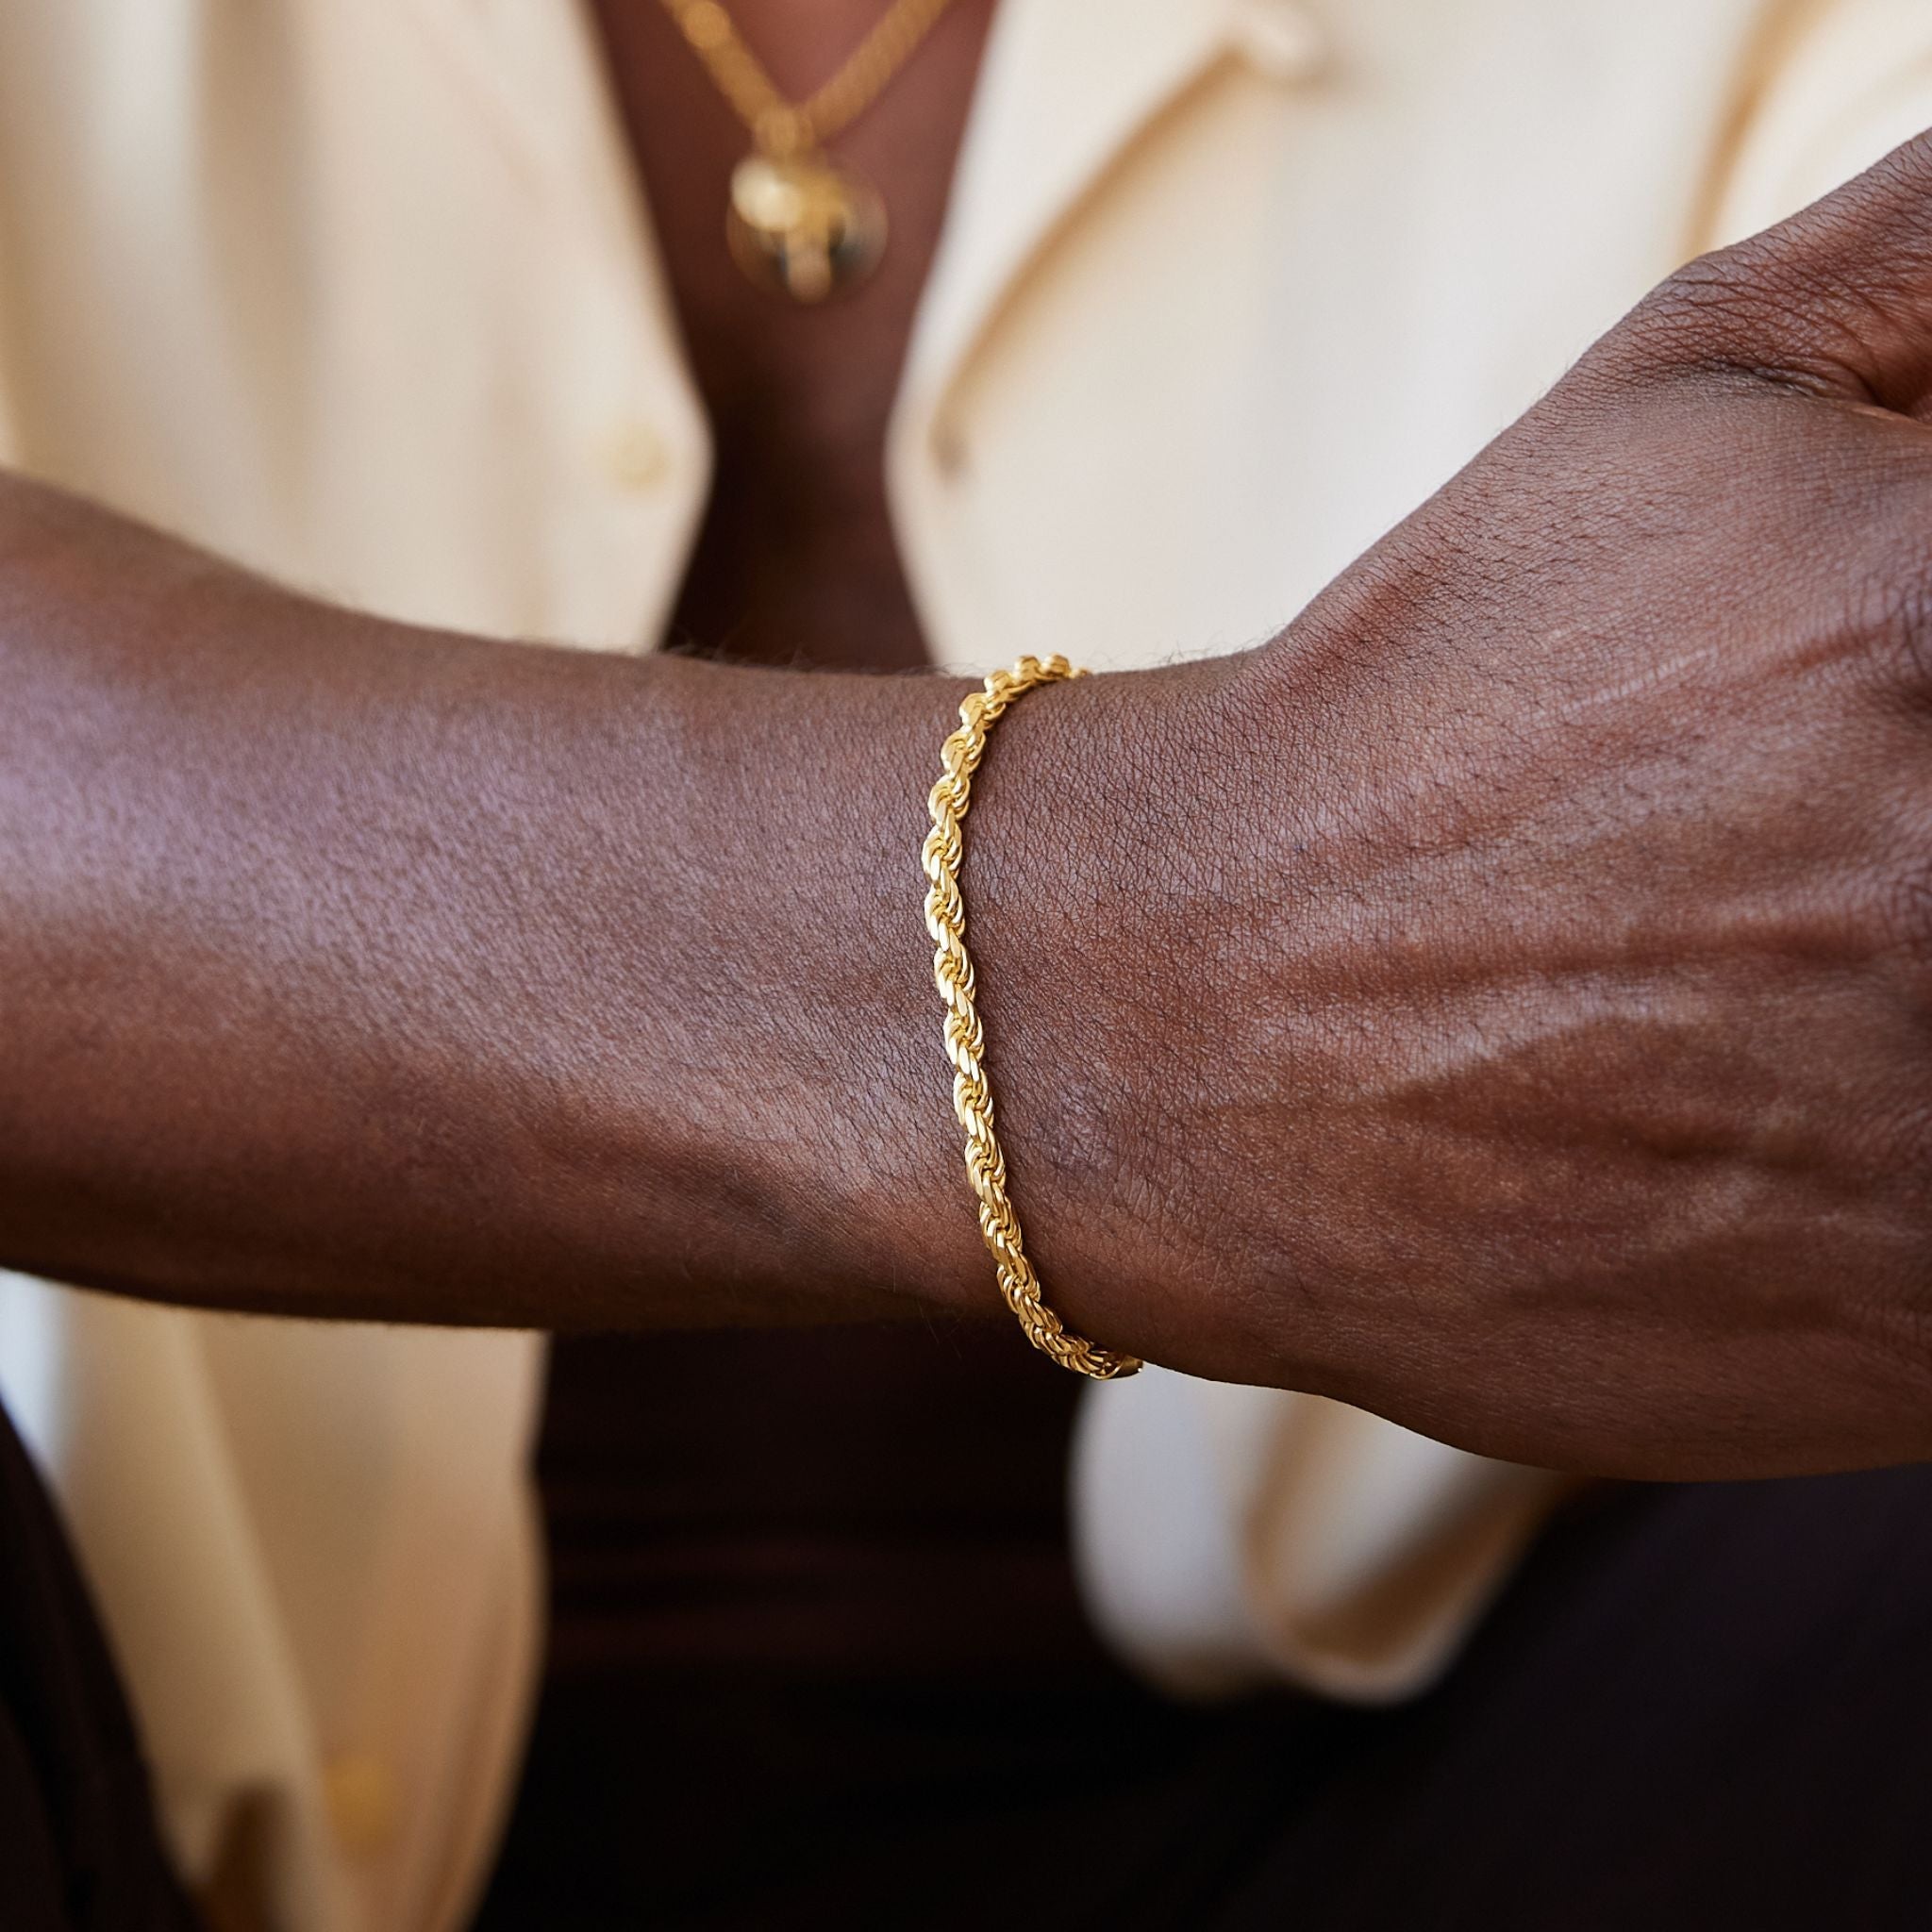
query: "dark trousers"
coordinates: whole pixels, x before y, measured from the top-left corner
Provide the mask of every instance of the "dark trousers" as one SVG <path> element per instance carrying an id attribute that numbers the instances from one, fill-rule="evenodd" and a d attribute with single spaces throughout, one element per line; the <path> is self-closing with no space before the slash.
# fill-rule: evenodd
<path id="1" fill-rule="evenodd" d="M 147 1779 L 118 1684 L 86 1594 L 41 1482 L 0 1408 L 0 1927 L 6 1932 L 191 1932 L 195 1921 L 162 1856 L 155 1829 Z"/>
<path id="2" fill-rule="evenodd" d="M 1194 1712 L 1149 1697 L 1093 1657 L 1050 1656 L 1037 1675 L 979 1665 L 925 1674 L 895 1665 L 870 1683 L 788 1667 L 771 1678 L 695 1667 L 683 1689 L 618 1660 L 552 1679 L 512 1839 L 482 1924 L 571 1932 L 645 1927 L 1142 1928 L 1585 1932 L 1638 1927 L 1873 1932 L 1932 1924 L 1932 1469 L 1802 1481 L 1604 1492 L 1554 1525 L 1461 1665 L 1434 1695 L 1391 1712 L 1357 1712 L 1284 1697 Z M 188 1932 L 193 1921 L 157 1845 L 144 1775 L 106 1653 L 44 1494 L 0 1416 L 0 1924 L 8 1932 Z"/>
<path id="3" fill-rule="evenodd" d="M 1351 1710 L 1282 1694 L 1216 1710 L 1175 1707 L 1111 1667 L 1023 1557 L 1044 1530 L 974 1512 L 951 1459 L 962 1452 L 1041 1458 L 1054 1445 L 971 1413 L 982 1362 L 966 1364 L 960 1407 L 929 1388 L 872 1434 L 849 1342 L 819 1340 L 792 1357 L 794 1404 L 757 1450 L 708 1445 L 783 1472 L 714 1494 L 668 1498 L 644 1540 L 621 1533 L 643 1479 L 613 1465 L 627 1440 L 656 1470 L 674 1446 L 635 1433 L 703 1426 L 653 1396 L 661 1345 L 559 1357 L 565 1416 L 547 1432 L 546 1491 L 558 1547 L 557 1642 L 522 1797 L 480 1932 L 854 1927 L 1062 1932 L 1893 1932 L 1932 1927 L 1932 1468 L 1760 1484 L 1598 1490 L 1554 1522 L 1457 1669 L 1432 1695 L 1390 1711 Z M 707 1388 L 707 1352 L 724 1347 L 741 1400 L 752 1364 L 741 1345 L 684 1341 L 660 1387 Z M 831 1642 L 839 1536 L 874 1565 L 841 1614 L 865 1641 Z M 890 1441 L 912 1477 L 874 1517 L 853 1522 L 854 1493 L 876 1475 Z M 790 1591 L 800 1609 L 734 1643 L 715 1633 Z M 919 1543 L 910 1484 L 946 1519 Z M 707 1524 L 738 1523 L 708 1561 Z M 895 1534 L 905 1557 L 895 1570 L 878 1557 Z M 1017 1466 L 1000 1483 L 1037 1495 Z M 879 1605 L 902 1607 L 900 1641 Z"/>

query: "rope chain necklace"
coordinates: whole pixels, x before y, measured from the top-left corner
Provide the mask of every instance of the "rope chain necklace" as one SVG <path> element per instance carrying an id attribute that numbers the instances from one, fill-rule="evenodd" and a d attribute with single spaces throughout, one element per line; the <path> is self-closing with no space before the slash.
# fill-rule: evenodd
<path id="1" fill-rule="evenodd" d="M 808 306 L 859 284 L 874 271 L 884 249 L 888 224 L 882 197 L 864 178 L 829 161 L 823 147 L 869 108 L 911 56 L 952 0 L 895 0 L 839 70 L 803 102 L 785 100 L 719 0 L 660 0 L 719 91 L 751 133 L 753 149 L 732 171 L 725 236 L 733 258 L 753 282 Z"/>

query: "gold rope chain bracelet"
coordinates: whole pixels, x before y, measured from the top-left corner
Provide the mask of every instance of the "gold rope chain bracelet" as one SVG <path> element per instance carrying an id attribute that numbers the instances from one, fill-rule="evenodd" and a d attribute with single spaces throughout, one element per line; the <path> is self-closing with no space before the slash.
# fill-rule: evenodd
<path id="1" fill-rule="evenodd" d="M 1019 1220 L 1008 1192 L 1005 1158 L 995 1133 L 993 1101 L 984 1064 L 985 1041 L 974 1001 L 974 973 L 965 943 L 966 913 L 958 883 L 963 848 L 961 823 L 969 810 L 971 780 L 984 755 L 990 727 L 1019 697 L 1038 686 L 1084 676 L 1062 656 L 1020 658 L 1009 670 L 995 671 L 959 705 L 959 724 L 941 745 L 942 774 L 927 797 L 931 827 L 923 846 L 922 862 L 928 888 L 924 904 L 925 924 L 935 945 L 934 978 L 946 1008 L 943 1038 L 954 1073 L 954 1109 L 966 1137 L 966 1168 L 977 1202 L 980 1234 L 993 1257 L 1003 1296 L 1033 1345 L 1068 1370 L 1105 1381 L 1132 1374 L 1142 1365 L 1138 1358 L 1098 1347 L 1069 1332 L 1043 1299 L 1040 1279 L 1024 1248 Z"/>

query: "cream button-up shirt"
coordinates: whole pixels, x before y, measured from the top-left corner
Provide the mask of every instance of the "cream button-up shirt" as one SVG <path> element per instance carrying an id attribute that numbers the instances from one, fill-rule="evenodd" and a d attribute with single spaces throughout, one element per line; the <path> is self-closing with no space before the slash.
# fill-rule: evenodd
<path id="1" fill-rule="evenodd" d="M 1907 0 L 1002 0 L 890 437 L 894 525 L 936 656 L 959 668 L 1061 648 L 1102 669 L 1257 641 L 1508 422 L 1642 291 L 1691 252 L 1782 215 L 1932 119 L 1932 6 Z M 562 0 L 12 0 L 0 9 L 0 456 L 307 587 L 402 617 L 626 651 L 650 647 L 663 623 L 708 493 L 708 439 L 588 23 Z M 279 1923 L 299 1932 L 434 1932 L 461 1924 L 507 1799 L 537 1657 L 537 1564 L 524 1469 L 540 1388 L 535 1338 L 315 1325 L 168 1311 L 0 1277 L 0 1385 L 59 1491 L 126 1672 L 183 1863 L 202 1870 L 238 1802 L 260 1807 Z M 1443 1668 L 1548 1505 L 1551 1478 L 1467 1457 L 1328 1402 L 1149 1374 L 1089 1396 L 1074 1474 L 1078 1555 L 1092 1613 L 1127 1657 L 1174 1688 L 1213 1691 L 1274 1675 L 1358 1699 L 1400 1697 Z"/>

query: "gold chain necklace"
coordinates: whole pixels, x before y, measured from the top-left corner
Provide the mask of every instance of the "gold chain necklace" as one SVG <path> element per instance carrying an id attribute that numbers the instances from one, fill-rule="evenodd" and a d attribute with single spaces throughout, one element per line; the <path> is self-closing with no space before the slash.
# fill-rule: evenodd
<path id="1" fill-rule="evenodd" d="M 660 0 L 717 87 L 751 133 L 754 150 L 733 171 L 726 230 L 731 254 L 752 281 L 808 305 L 862 281 L 874 268 L 885 245 L 887 223 L 883 201 L 868 182 L 830 162 L 822 149 L 869 107 L 909 58 L 952 0 L 895 0 L 838 72 L 802 102 L 787 102 L 718 0 Z"/>

